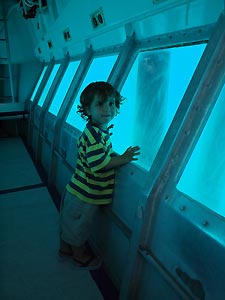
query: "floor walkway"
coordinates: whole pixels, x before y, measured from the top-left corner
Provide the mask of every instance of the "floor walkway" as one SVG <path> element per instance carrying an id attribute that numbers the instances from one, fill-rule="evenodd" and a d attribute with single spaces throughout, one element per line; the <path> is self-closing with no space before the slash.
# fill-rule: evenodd
<path id="1" fill-rule="evenodd" d="M 77 270 L 71 261 L 67 260 L 62 260 L 57 256 L 58 246 L 58 212 L 45 185 L 40 178 L 26 149 L 20 138 L 1 138 L 0 141 L 0 300 L 7 300 L 105 300 L 92 277 L 90 272 L 82 270 Z"/>

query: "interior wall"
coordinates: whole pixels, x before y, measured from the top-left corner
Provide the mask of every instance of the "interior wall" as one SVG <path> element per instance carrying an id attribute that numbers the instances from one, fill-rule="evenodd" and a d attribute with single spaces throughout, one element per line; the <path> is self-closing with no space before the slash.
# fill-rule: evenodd
<path id="1" fill-rule="evenodd" d="M 1 76 L 2 80 L 0 80 L 0 103 L 11 103 L 12 101 L 12 91 L 10 81 L 10 77 L 8 64 L 1 64 L 0 67 L 0 78 Z M 19 101 L 18 100 L 18 82 L 17 78 L 18 78 L 19 65 L 17 64 L 12 64 L 11 67 L 12 77 L 13 93 L 15 98 L 15 102 Z"/>
<path id="2" fill-rule="evenodd" d="M 29 100 L 31 96 L 39 77 L 42 70 L 43 65 L 42 63 L 38 61 L 33 61 L 35 62 L 29 62 L 20 64 L 19 69 L 19 77 L 18 96 L 18 101 L 24 103 L 28 100 Z"/>
<path id="3" fill-rule="evenodd" d="M 6 15 L 8 35 L 8 40 L 10 47 L 11 63 L 20 63 L 29 61 L 33 61 L 37 60 L 34 49 L 36 41 L 34 39 L 29 29 L 30 23 L 29 25 L 29 20 L 25 20 L 22 16 L 21 10 L 14 5 L 11 9 L 9 7 Z"/>
<path id="4" fill-rule="evenodd" d="M 139 1 L 119 0 L 112 1 L 94 0 L 81 1 L 71 0 L 49 0 L 47 9 L 38 9 L 34 18 L 25 19 L 17 1 L 11 1 L 7 8 L 6 12 L 12 63 L 19 63 L 38 60 L 43 61 L 50 61 L 53 57 L 57 59 L 62 59 L 68 51 L 71 56 L 81 55 L 85 51 L 87 44 L 91 44 L 97 49 L 123 43 L 126 37 L 128 25 L 135 31 L 137 38 L 149 37 L 165 33 L 216 22 L 219 15 L 224 8 L 224 0 L 188 0 L 137 0 Z M 92 22 L 92 15 L 101 10 L 105 24 L 94 28 Z M 69 30 L 71 38 L 65 42 L 64 35 L 64 30 Z M 52 44 L 52 48 L 48 46 L 49 40 Z"/>

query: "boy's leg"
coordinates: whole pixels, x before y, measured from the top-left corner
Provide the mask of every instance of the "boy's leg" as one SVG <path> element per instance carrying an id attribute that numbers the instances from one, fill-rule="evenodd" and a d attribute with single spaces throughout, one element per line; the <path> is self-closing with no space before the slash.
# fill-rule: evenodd
<path id="1" fill-rule="evenodd" d="M 95 205 L 87 203 L 78 199 L 74 196 L 67 192 L 63 200 L 61 212 L 60 217 L 60 250 L 65 253 L 61 255 L 72 255 L 75 261 L 79 266 L 96 265 L 95 259 L 95 255 L 84 246 L 90 234 L 92 225 L 92 221 L 94 216 L 97 211 L 98 207 Z M 68 244 L 65 240 L 70 242 Z M 69 252 L 71 254 L 66 254 Z"/>
<path id="2" fill-rule="evenodd" d="M 91 258 L 93 258 L 94 255 L 92 251 L 90 251 L 90 250 L 86 245 L 86 243 L 84 244 L 83 245 L 78 247 L 72 246 L 73 256 L 76 260 L 76 258 L 82 260 L 86 261 L 87 260 Z"/>
<path id="3" fill-rule="evenodd" d="M 71 256 L 73 255 L 73 251 L 71 246 L 63 240 L 60 237 L 60 245 L 59 254 L 62 255 L 67 255 Z"/>
<path id="4" fill-rule="evenodd" d="M 97 257 L 83 245 L 84 246 L 78 247 L 76 247 L 72 246 L 73 252 L 73 258 L 77 266 L 78 265 L 80 267 L 96 267 L 100 266 L 101 261 L 100 257 Z"/>

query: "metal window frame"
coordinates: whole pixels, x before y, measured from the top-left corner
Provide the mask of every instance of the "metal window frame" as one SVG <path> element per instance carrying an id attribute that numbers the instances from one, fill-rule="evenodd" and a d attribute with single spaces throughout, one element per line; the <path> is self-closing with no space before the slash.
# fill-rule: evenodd
<path id="1" fill-rule="evenodd" d="M 148 184 L 150 187 L 150 192 L 145 210 L 144 219 L 136 217 L 136 227 L 131 239 L 131 250 L 126 272 L 125 271 L 121 286 L 120 297 L 121 300 L 128 300 L 137 299 L 137 293 L 141 278 L 143 267 L 143 258 L 151 255 L 151 251 L 147 251 L 147 256 L 143 253 L 151 241 L 151 236 L 153 228 L 154 218 L 159 202 L 163 199 L 168 200 L 176 189 L 176 183 L 181 174 L 206 123 L 225 81 L 225 76 L 224 72 L 225 66 L 225 16 L 222 12 L 216 26 L 210 26 L 213 30 L 213 34 L 209 34 L 211 30 L 207 30 L 205 35 L 198 28 L 199 34 L 198 41 L 204 39 L 209 41 L 198 66 L 189 85 L 171 125 L 162 144 L 148 176 Z M 140 45 L 145 43 L 147 48 L 148 43 L 152 44 L 152 49 L 174 46 L 179 43 L 179 33 L 176 33 L 177 37 L 175 40 L 172 34 L 156 38 L 150 41 L 140 42 Z M 188 297 L 179 285 L 173 280 L 176 289 L 184 299 Z M 181 33 L 180 40 L 180 44 L 191 42 L 191 34 L 188 42 L 187 35 Z M 160 267 L 152 256 L 149 261 L 153 260 L 156 265 Z M 171 280 L 163 270 L 166 279 Z M 213 77 L 214 85 L 209 79 Z M 168 39 L 167 43 L 164 42 Z"/>

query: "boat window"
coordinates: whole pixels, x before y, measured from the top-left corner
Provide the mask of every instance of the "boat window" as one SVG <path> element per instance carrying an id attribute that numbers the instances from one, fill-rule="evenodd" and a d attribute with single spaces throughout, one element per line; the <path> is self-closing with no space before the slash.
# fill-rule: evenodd
<path id="1" fill-rule="evenodd" d="M 213 211 L 225 217 L 225 205 L 224 201 L 225 195 L 225 147 L 224 143 L 225 139 L 224 123 L 225 117 L 225 86 L 222 90 L 215 106 L 198 141 L 186 167 L 178 183 L 177 188 L 178 190 L 196 200 Z"/>
<path id="2" fill-rule="evenodd" d="M 80 61 L 73 61 L 75 62 L 70 62 L 62 79 L 49 109 L 50 110 L 48 111 L 57 116 L 66 94 L 73 79 L 79 65 Z"/>
<path id="3" fill-rule="evenodd" d="M 55 64 L 52 71 L 46 84 L 43 90 L 39 100 L 38 105 L 42 107 L 43 104 L 46 98 L 53 81 L 60 66 L 60 64 Z"/>
<path id="4" fill-rule="evenodd" d="M 175 114 L 194 72 L 202 54 L 205 48 L 205 44 L 191 46 L 179 47 L 154 51 L 150 51 L 140 52 L 138 55 L 121 92 L 126 99 L 120 110 L 120 114 L 112 121 L 114 125 L 112 140 L 114 151 L 121 154 L 125 151 L 127 147 L 137 145 L 141 147 L 141 154 L 136 164 L 147 170 L 149 170 Z"/>
<path id="5" fill-rule="evenodd" d="M 79 91 L 72 107 L 66 121 L 68 123 L 80 130 L 83 131 L 84 128 L 86 123 L 85 122 L 77 112 L 77 106 L 79 102 L 80 95 L 83 90 L 89 83 L 97 81 L 107 81 L 107 80 L 118 55 L 112 55 L 110 56 L 94 58 L 86 76 L 83 82 Z"/>
<path id="6" fill-rule="evenodd" d="M 46 65 L 43 69 L 38 81 L 36 85 L 30 100 L 33 101 L 37 92 L 38 89 L 41 83 L 45 73 L 47 69 L 47 67 Z"/>

